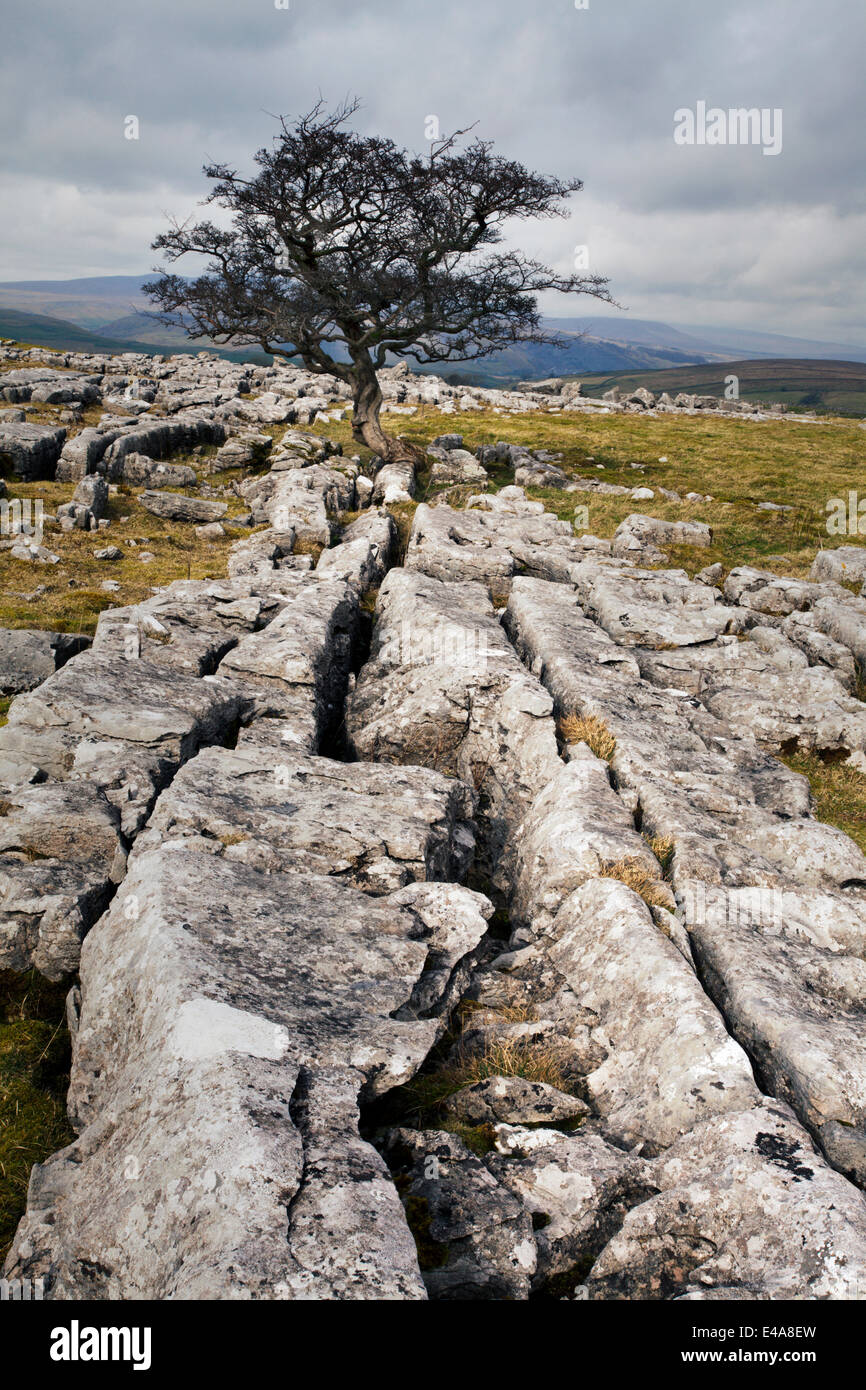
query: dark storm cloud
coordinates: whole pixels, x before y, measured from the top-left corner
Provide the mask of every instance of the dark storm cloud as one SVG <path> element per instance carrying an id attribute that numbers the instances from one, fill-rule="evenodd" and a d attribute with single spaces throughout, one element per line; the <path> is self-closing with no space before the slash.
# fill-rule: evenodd
<path id="1" fill-rule="evenodd" d="M 246 166 L 251 152 L 272 137 L 274 112 L 297 114 L 322 95 L 332 104 L 351 92 L 365 101 L 357 123 L 423 149 L 425 116 L 436 114 L 445 130 L 478 122 L 477 131 L 508 153 L 548 172 L 584 178 L 572 223 L 520 230 L 525 243 L 566 267 L 576 242 L 591 245 L 593 267 L 613 276 L 619 298 L 641 316 L 726 321 L 857 342 L 866 329 L 863 283 L 866 209 L 863 174 L 863 92 L 864 10 L 849 0 L 731 0 L 592 0 L 584 11 L 569 0 L 369 0 L 291 0 L 287 10 L 268 0 L 155 0 L 145 4 L 84 0 L 65 6 L 33 0 L 7 17 L 0 89 L 3 278 L 132 272 L 150 267 L 149 242 L 169 212 L 186 216 L 204 190 L 199 167 L 209 156 Z M 767 158 L 758 147 L 678 147 L 673 140 L 674 112 L 702 100 L 717 107 L 782 108 L 783 153 Z M 132 113 L 140 120 L 140 140 L 124 140 L 123 119 Z M 581 312 L 583 305 L 548 304 L 552 312 Z"/>

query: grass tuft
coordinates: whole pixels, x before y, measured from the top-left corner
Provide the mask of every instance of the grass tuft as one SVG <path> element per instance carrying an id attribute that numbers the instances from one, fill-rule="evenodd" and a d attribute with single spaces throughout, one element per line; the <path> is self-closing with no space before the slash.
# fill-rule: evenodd
<path id="1" fill-rule="evenodd" d="M 616 739 L 603 719 L 593 715 L 582 716 L 566 715 L 559 720 L 558 726 L 560 737 L 567 744 L 585 743 L 598 758 L 609 762 L 616 750 Z"/>
<path id="2" fill-rule="evenodd" d="M 649 907 L 659 907 L 668 909 L 670 905 L 670 894 L 666 886 L 650 876 L 643 864 L 633 859 L 624 859 L 604 867 L 599 873 L 599 877 L 616 879 L 637 893 Z"/>
<path id="3" fill-rule="evenodd" d="M 31 1168 L 74 1139 L 65 1111 L 65 1096 L 69 1081 L 70 1045 L 65 1020 L 65 997 L 69 984 L 52 985 L 35 971 L 24 974 L 0 970 L 0 1265 L 10 1245 L 18 1222 L 23 1214 Z"/>

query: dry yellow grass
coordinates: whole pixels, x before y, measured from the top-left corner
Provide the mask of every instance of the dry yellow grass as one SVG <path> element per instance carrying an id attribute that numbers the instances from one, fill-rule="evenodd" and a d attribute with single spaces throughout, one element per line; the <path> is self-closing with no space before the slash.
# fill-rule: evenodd
<path id="1" fill-rule="evenodd" d="M 605 761 L 610 761 L 616 749 L 616 739 L 603 719 L 593 715 L 582 716 L 566 715 L 559 720 L 558 728 L 562 740 L 568 744 L 585 743 L 597 757 Z"/>
<path id="2" fill-rule="evenodd" d="M 649 836 L 645 834 L 643 837 L 662 867 L 666 875 L 671 864 L 675 850 L 675 844 L 672 838 L 657 836 Z"/>
<path id="3" fill-rule="evenodd" d="M 623 859 L 607 866 L 600 871 L 599 877 L 616 879 L 637 893 L 650 908 L 654 906 L 669 909 L 671 904 L 670 890 L 665 884 L 650 876 L 645 865 L 639 861 L 631 859 Z"/>

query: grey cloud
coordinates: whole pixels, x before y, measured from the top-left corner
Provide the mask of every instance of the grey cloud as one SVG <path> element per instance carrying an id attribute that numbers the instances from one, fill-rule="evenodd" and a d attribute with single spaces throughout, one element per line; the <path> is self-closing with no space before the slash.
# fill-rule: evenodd
<path id="1" fill-rule="evenodd" d="M 548 172 L 582 177 L 586 185 L 569 228 L 541 229 L 541 244 L 561 256 L 588 220 L 609 232 L 596 257 L 616 269 L 616 293 L 647 316 L 659 316 L 652 304 L 693 302 L 696 321 L 725 306 L 731 246 L 739 267 L 735 299 L 749 326 L 789 329 L 792 304 L 799 301 L 814 336 L 866 335 L 862 264 L 848 233 L 866 212 L 862 159 L 864 11 L 846 0 L 731 0 L 723 6 L 687 0 L 591 0 L 587 11 L 567 0 L 366 0 L 292 0 L 288 12 L 262 0 L 151 0 L 144 6 L 85 0 L 66 6 L 34 0 L 17 8 L 0 61 L 0 172 L 15 212 L 3 220 L 3 279 L 146 269 L 152 263 L 148 243 L 169 212 L 185 216 L 205 190 L 199 167 L 209 157 L 247 166 L 252 152 L 273 136 L 270 112 L 299 113 L 322 95 L 332 104 L 351 92 L 365 101 L 358 123 L 418 149 L 426 114 L 438 114 L 444 130 L 471 123 L 504 152 Z M 776 159 L 752 147 L 680 148 L 673 141 L 674 111 L 700 99 L 714 105 L 783 108 L 784 148 Z M 771 251 L 786 268 L 785 227 L 803 251 L 808 310 L 773 267 Z M 75 189 L 93 214 L 80 207 L 48 236 L 45 209 L 64 207 L 64 189 Z M 123 117 L 131 113 L 142 121 L 139 142 L 123 140 Z M 688 245 L 700 227 L 701 243 L 683 258 L 680 284 L 673 250 Z M 823 241 L 809 252 L 802 227 L 808 223 Z M 648 228 L 659 243 L 654 265 L 645 252 Z M 707 231 L 707 218 L 717 218 L 717 246 Z"/>

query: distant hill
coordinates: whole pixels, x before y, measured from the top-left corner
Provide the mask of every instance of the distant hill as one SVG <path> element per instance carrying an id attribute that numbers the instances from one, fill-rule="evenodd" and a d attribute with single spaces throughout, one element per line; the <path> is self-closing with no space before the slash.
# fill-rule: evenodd
<path id="1" fill-rule="evenodd" d="M 168 343 L 189 345 L 190 340 L 181 325 L 171 326 L 163 324 L 151 314 L 140 312 L 132 312 L 100 326 L 99 331 L 101 335 L 107 338 L 128 339 L 133 338 L 146 343 Z M 207 345 L 207 340 L 202 339 L 200 343 L 202 348 Z"/>
<path id="2" fill-rule="evenodd" d="M 757 392 L 774 390 L 777 400 L 809 394 L 809 387 L 785 386 L 786 374 L 777 367 L 785 361 L 825 360 L 830 374 L 813 388 L 831 394 L 836 409 L 838 391 L 832 380 L 832 366 L 866 363 L 866 348 L 768 333 L 712 326 L 696 327 L 635 318 L 626 313 L 602 313 L 546 320 L 545 326 L 566 338 L 564 349 L 534 344 L 516 345 L 488 359 L 465 364 L 437 365 L 427 369 L 455 381 L 491 386 L 551 376 L 601 376 L 614 382 L 617 373 L 641 374 L 633 379 L 643 381 L 648 373 L 692 367 L 709 368 L 718 381 L 717 364 L 766 359 L 772 374 Z M 24 337 L 62 347 L 82 347 L 86 337 L 92 351 L 194 352 L 209 348 L 235 360 L 270 361 L 256 349 L 226 350 L 204 340 L 191 343 L 181 327 L 164 326 L 152 316 L 150 303 L 140 289 L 150 275 L 0 282 L 0 330 L 6 336 Z M 12 313 L 24 315 L 19 332 L 12 327 Z M 32 322 L 35 315 L 49 326 L 39 332 Z M 842 395 L 851 395 L 848 382 L 841 386 Z M 697 383 L 694 390 L 712 390 Z"/>
<path id="3" fill-rule="evenodd" d="M 150 276 L 110 276 L 51 281 L 17 281 L 0 283 L 0 307 L 59 318 L 98 332 L 110 321 L 148 307 L 141 293 L 141 286 Z"/>
<path id="4" fill-rule="evenodd" d="M 61 351 L 74 351 L 107 354 L 130 352 L 154 354 L 195 353 L 208 349 L 208 345 L 188 339 L 185 335 L 177 342 L 148 342 L 132 339 L 113 338 L 99 334 L 62 319 L 0 307 L 0 336 Z M 259 351 L 250 348 L 236 351 L 218 350 L 220 355 L 235 361 L 247 361 L 271 364 L 272 359 Z"/>
<path id="5" fill-rule="evenodd" d="M 672 396 L 679 392 L 724 396 L 725 376 L 738 376 L 740 398 L 752 401 L 781 402 L 790 408 L 866 417 L 866 362 L 817 359 L 747 359 L 709 365 L 696 365 L 657 371 L 630 371 L 600 374 L 586 374 L 581 377 L 586 394 L 601 395 L 615 386 L 630 391 L 641 385 L 656 393 L 667 391 Z"/>

